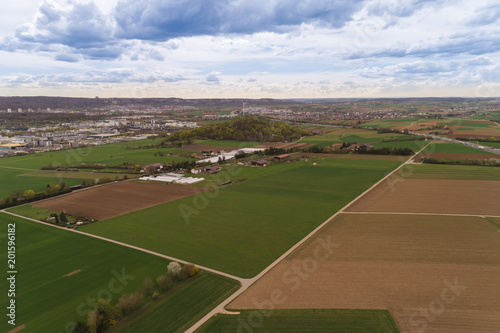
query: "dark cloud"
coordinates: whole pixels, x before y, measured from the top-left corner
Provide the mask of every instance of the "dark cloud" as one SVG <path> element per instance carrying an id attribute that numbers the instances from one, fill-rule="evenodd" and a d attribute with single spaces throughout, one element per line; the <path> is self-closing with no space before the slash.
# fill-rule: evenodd
<path id="1" fill-rule="evenodd" d="M 207 75 L 205 79 L 205 83 L 210 84 L 218 84 L 222 81 L 221 80 L 219 76 L 219 73 L 215 72 L 213 72 L 208 75 Z"/>
<path id="2" fill-rule="evenodd" d="M 71 49 L 70 53 L 79 54 L 88 59 L 117 59 L 127 47 L 124 40 L 138 39 L 145 41 L 169 41 L 164 48 L 173 49 L 179 47 L 174 38 L 179 37 L 231 34 L 249 34 L 266 31 L 290 31 L 293 27 L 303 24 L 314 24 L 331 27 L 342 27 L 361 6 L 364 0 L 310 0 L 306 1 L 284 0 L 223 0 L 217 1 L 195 0 L 124 0 L 118 3 L 109 16 L 102 12 L 94 2 L 83 3 L 61 0 L 45 0 L 40 6 L 34 21 L 17 27 L 15 35 L 6 39 L 0 49 L 11 51 L 21 50 L 54 52 L 59 54 L 55 58 L 62 61 L 71 61 L 77 58 L 61 54 L 61 46 Z M 164 59 L 160 53 L 151 53 L 149 58 L 160 61 Z"/>
<path id="3" fill-rule="evenodd" d="M 390 58 L 417 57 L 456 57 L 462 55 L 483 55 L 493 53 L 500 51 L 500 32 L 492 32 L 485 34 L 474 32 L 476 33 L 458 34 L 440 38 L 426 42 L 422 42 L 415 45 L 410 44 L 404 45 L 399 45 L 396 47 L 386 48 L 374 51 L 355 51 L 348 54 L 346 58 L 350 59 L 381 58 L 385 57 Z"/>
<path id="4" fill-rule="evenodd" d="M 294 0 L 242 0 L 238 1 L 232 0 L 209 1 L 203 0 L 124 0 L 117 4 L 115 18 L 119 28 L 116 36 L 129 39 L 160 40 L 166 40 L 178 37 L 205 35 L 242 33 L 247 34 L 266 31 L 284 31 L 304 23 L 313 23 L 331 27 L 342 27 L 360 7 L 363 1 L 359 0 L 312 0 L 298 2 Z"/>
<path id="5" fill-rule="evenodd" d="M 495 4 L 480 9 L 475 12 L 472 16 L 473 16 L 468 23 L 468 25 L 474 27 L 493 24 L 497 22 L 500 17 L 500 4 Z"/>
<path id="6" fill-rule="evenodd" d="M 59 61 L 70 62 L 74 63 L 79 61 L 79 57 L 71 54 L 59 54 L 55 56 L 55 59 Z"/>
<path id="7" fill-rule="evenodd" d="M 104 15 L 94 3 L 80 4 L 82 3 L 60 3 L 49 1 L 45 1 L 41 5 L 36 19 L 34 23 L 23 25 L 17 28 L 16 35 L 20 42 L 28 42 L 46 44 L 60 44 L 79 49 L 100 47 L 104 44 L 109 44 L 114 31 L 114 25 L 112 21 Z"/>

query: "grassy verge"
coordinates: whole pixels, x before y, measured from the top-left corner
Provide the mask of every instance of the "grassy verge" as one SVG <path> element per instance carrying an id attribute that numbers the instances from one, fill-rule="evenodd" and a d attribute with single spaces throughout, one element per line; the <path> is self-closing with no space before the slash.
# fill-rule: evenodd
<path id="1" fill-rule="evenodd" d="M 436 144 L 431 144 L 424 149 L 421 153 L 452 153 L 475 154 L 491 154 L 493 158 L 495 155 L 491 153 L 478 149 L 463 145 L 451 143 L 438 143 Z"/>

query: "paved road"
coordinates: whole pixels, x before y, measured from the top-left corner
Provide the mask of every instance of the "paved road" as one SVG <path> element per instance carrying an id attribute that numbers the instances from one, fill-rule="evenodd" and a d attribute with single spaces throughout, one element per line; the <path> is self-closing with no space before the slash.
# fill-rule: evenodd
<path id="1" fill-rule="evenodd" d="M 485 146 L 474 143 L 473 142 L 463 141 L 458 140 L 431 134 L 425 134 L 409 131 L 409 134 L 427 137 L 431 137 L 432 139 L 437 140 L 445 141 L 471 147 L 477 149 L 478 149 L 495 154 L 500 155 L 500 149 L 493 148 L 489 146 Z"/>

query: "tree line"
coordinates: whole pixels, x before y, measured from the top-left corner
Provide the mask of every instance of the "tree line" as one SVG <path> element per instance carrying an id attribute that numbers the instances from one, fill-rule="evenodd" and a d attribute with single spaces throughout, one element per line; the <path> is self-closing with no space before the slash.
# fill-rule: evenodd
<path id="1" fill-rule="evenodd" d="M 105 331 L 132 314 L 139 309 L 149 303 L 155 301 L 158 297 L 179 284 L 199 274 L 199 268 L 190 264 L 181 265 L 177 262 L 170 262 L 167 267 L 167 271 L 159 276 L 153 281 L 150 277 L 146 277 L 141 286 L 139 286 L 135 292 L 124 294 L 120 297 L 117 304 L 113 305 L 109 299 L 100 299 L 95 302 L 93 310 L 88 313 L 86 322 L 79 321 L 73 329 L 73 333 L 100 333 Z"/>

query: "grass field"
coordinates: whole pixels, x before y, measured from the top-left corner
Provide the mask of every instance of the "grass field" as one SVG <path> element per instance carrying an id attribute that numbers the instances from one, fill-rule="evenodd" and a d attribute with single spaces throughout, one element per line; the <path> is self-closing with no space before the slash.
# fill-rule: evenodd
<path id="1" fill-rule="evenodd" d="M 385 133 L 379 134 L 375 131 L 371 130 L 338 128 L 330 132 L 315 136 L 305 138 L 300 141 L 302 143 L 317 143 L 318 148 L 338 143 L 347 142 L 362 144 L 362 143 L 371 144 L 378 148 L 390 147 L 391 148 L 402 148 L 407 147 L 415 150 L 419 147 L 423 147 L 425 141 L 407 141 L 385 142 L 382 140 L 389 138 L 408 139 L 414 136 L 395 133 Z"/>
<path id="2" fill-rule="evenodd" d="M 8 223 L 16 223 L 16 268 L 18 272 L 16 282 L 16 327 L 25 324 L 26 328 L 22 331 L 44 333 L 63 332 L 75 322 L 86 320 L 86 314 L 94 308 L 92 299 L 110 296 L 112 303 L 116 303 L 121 294 L 135 291 L 142 283 L 145 277 L 155 278 L 166 271 L 168 260 L 78 234 L 30 222 L 2 213 L 0 217 L 2 237 L 6 236 Z M 6 292 L 0 304 L 5 309 L 9 300 L 6 295 L 8 288 L 6 279 L 1 279 L 0 288 Z M 0 325 L 0 331 L 6 332 L 14 328 L 4 319 Z M 7 245 L 0 247 L 0 255 L 3 261 L 7 262 Z M 188 322 L 202 314 L 194 311 L 184 318 Z M 208 288 L 217 288 L 221 282 L 218 276 Z M 220 298 L 234 287 L 230 284 L 226 290 L 221 290 Z M 194 280 L 186 283 L 185 287 L 198 283 Z M 79 270 L 75 275 L 64 276 Z M 208 312 L 209 308 L 197 309 Z M 201 298 L 193 301 L 204 302 Z M 214 299 L 220 296 L 214 295 Z"/>
<path id="3" fill-rule="evenodd" d="M 373 121 L 361 124 L 360 126 L 362 127 L 381 128 L 391 128 L 399 126 L 408 126 L 412 124 L 414 122 L 418 122 L 419 118 L 404 118 L 400 119 L 392 119 Z"/>
<path id="4" fill-rule="evenodd" d="M 2 184 L 0 188 L 0 199 L 4 197 L 13 191 L 18 190 L 26 190 L 30 189 L 36 192 L 41 192 L 45 191 L 47 185 L 51 183 L 56 186 L 61 181 L 65 181 L 68 187 L 74 185 L 81 184 L 85 177 L 79 178 L 68 178 L 60 177 L 59 174 L 55 174 L 51 177 L 46 175 L 42 177 L 36 177 L 26 176 L 27 170 L 4 168 L 0 167 L 0 183 Z M 0 159 L 1 162 L 4 159 Z"/>
<path id="5" fill-rule="evenodd" d="M 169 163 L 173 161 L 181 161 L 190 160 L 190 158 L 170 156 L 154 156 L 155 153 L 161 152 L 165 154 L 189 154 L 174 148 L 127 150 L 126 146 L 135 147 L 142 145 L 158 143 L 160 139 L 151 139 L 120 143 L 91 147 L 34 154 L 0 158 L 0 182 L 2 186 L 0 190 L 0 199 L 13 191 L 20 189 L 24 190 L 31 189 L 37 192 L 43 192 L 48 183 L 57 184 L 61 181 L 66 181 L 68 186 L 80 184 L 86 179 L 93 179 L 101 177 L 114 177 L 123 175 L 112 174 L 108 175 L 85 172 L 69 172 L 39 171 L 43 166 L 54 165 L 64 165 L 73 166 L 82 163 L 92 164 L 101 163 L 112 165 L 120 165 L 128 162 L 142 165 L 157 162 Z"/>
<path id="6" fill-rule="evenodd" d="M 33 169 L 39 169 L 50 164 L 55 165 L 66 165 L 73 166 L 81 163 L 92 164 L 100 163 L 110 165 L 120 165 L 124 163 L 145 164 L 158 162 L 169 163 L 172 161 L 181 161 L 190 160 L 189 158 L 169 156 L 154 156 L 155 153 L 161 152 L 164 154 L 170 154 L 181 153 L 180 149 L 174 148 L 129 149 L 125 147 L 137 147 L 141 145 L 145 145 L 159 143 L 161 139 L 144 140 L 111 144 L 66 150 L 10 157 L 0 159 L 0 166 L 4 166 Z"/>
<path id="7" fill-rule="evenodd" d="M 458 144 L 450 143 L 432 143 L 423 150 L 422 153 L 449 153 L 472 154 L 490 154 L 495 157 L 495 155 L 482 150 L 473 148 L 471 147 Z"/>
<path id="8" fill-rule="evenodd" d="M 13 213 L 19 215 L 31 218 L 36 220 L 40 220 L 41 218 L 45 218 L 49 217 L 52 213 L 55 213 L 60 214 L 60 212 L 37 207 L 27 204 L 8 209 L 8 211 Z"/>
<path id="9" fill-rule="evenodd" d="M 493 147 L 497 149 L 500 149 L 500 142 L 495 142 L 483 141 L 479 141 L 479 144 L 487 147 Z"/>
<path id="10" fill-rule="evenodd" d="M 275 310 L 271 312 L 269 316 L 263 317 L 260 311 L 254 310 L 244 310 L 238 315 L 218 315 L 210 319 L 206 324 L 195 332 L 199 333 L 211 332 L 216 333 L 249 332 L 259 333 L 300 332 L 358 332 L 387 333 L 391 332 L 395 333 L 399 331 L 388 311 L 382 310 L 341 310 L 319 309 L 307 309 L 303 310 Z"/>
<path id="11" fill-rule="evenodd" d="M 165 295 L 156 301 L 150 306 L 135 314 L 108 332 L 111 333 L 138 333 L 142 332 L 146 333 L 153 332 L 157 333 L 168 332 L 183 332 L 190 327 L 217 305 L 239 288 L 239 283 L 217 275 L 202 272 L 189 283 L 183 284 Z"/>
<path id="12" fill-rule="evenodd" d="M 96 180 L 105 178 L 109 178 L 115 180 L 116 178 L 122 180 L 125 176 L 128 178 L 137 178 L 143 175 L 138 174 L 125 174 L 117 173 L 95 172 L 88 172 L 66 171 L 40 170 L 29 172 L 19 175 L 24 177 L 49 178 L 77 179 L 87 179 Z"/>
<path id="13" fill-rule="evenodd" d="M 167 203 L 82 227 L 83 231 L 119 240 L 243 277 L 254 276 L 319 224 L 401 163 L 396 161 L 357 160 L 326 158 L 318 157 L 295 163 L 286 163 L 268 166 L 251 172 L 263 172 L 258 176 L 217 190 Z M 242 177 L 238 174 L 234 179 Z"/>

